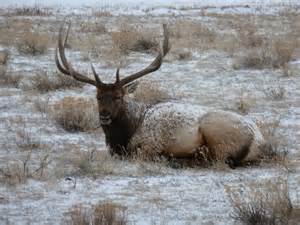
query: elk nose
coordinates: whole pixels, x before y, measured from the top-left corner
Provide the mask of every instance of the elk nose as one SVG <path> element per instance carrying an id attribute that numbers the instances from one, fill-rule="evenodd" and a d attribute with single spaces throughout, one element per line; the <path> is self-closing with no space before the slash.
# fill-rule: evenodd
<path id="1" fill-rule="evenodd" d="M 100 120 L 109 120 L 111 118 L 111 114 L 108 112 L 101 112 L 100 115 Z"/>
<path id="2" fill-rule="evenodd" d="M 109 117 L 110 115 L 111 114 L 107 111 L 101 111 L 100 114 L 101 117 Z"/>

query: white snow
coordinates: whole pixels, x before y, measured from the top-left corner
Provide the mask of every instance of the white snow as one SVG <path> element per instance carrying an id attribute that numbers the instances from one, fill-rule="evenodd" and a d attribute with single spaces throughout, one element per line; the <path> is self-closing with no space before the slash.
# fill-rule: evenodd
<path id="1" fill-rule="evenodd" d="M 300 77 L 298 73 L 290 77 L 283 77 L 280 70 L 234 70 L 230 67 L 232 60 L 227 54 L 212 50 L 200 52 L 194 51 L 192 59 L 188 61 L 166 60 L 159 71 L 142 79 L 160 85 L 162 89 L 180 95 L 181 101 L 204 106 L 211 109 L 236 108 L 235 104 L 239 101 L 242 90 L 246 98 L 254 101 L 247 117 L 256 121 L 273 122 L 280 116 L 281 120 L 278 131 L 283 139 L 287 139 L 286 146 L 289 151 L 289 157 L 295 165 L 290 169 L 288 177 L 286 168 L 275 165 L 260 167 L 239 168 L 235 170 L 207 169 L 173 169 L 153 163 L 124 161 L 115 161 L 112 175 L 100 175 L 95 179 L 74 174 L 67 174 L 73 181 L 67 181 L 64 175 L 58 178 L 54 176 L 44 181 L 29 179 L 27 183 L 21 184 L 15 187 L 0 184 L 0 224 L 60 224 L 65 212 L 75 204 L 81 203 L 87 205 L 108 201 L 119 203 L 127 207 L 130 224 L 146 225 L 159 224 L 181 225 L 192 224 L 236 224 L 230 216 L 232 208 L 224 190 L 226 186 L 235 186 L 244 191 L 243 186 L 250 183 L 255 184 L 287 177 L 292 201 L 296 207 L 300 205 L 299 147 L 300 143 Z M 0 166 L 5 166 L 8 160 L 18 160 L 23 153 L 16 148 L 15 137 L 21 125 L 14 121 L 21 117 L 24 121 L 25 130 L 34 138 L 41 140 L 43 144 L 51 146 L 51 155 L 54 162 L 62 157 L 68 157 L 68 152 L 64 152 L 64 147 L 68 145 L 83 151 L 88 151 L 91 145 L 98 150 L 106 151 L 104 134 L 100 131 L 80 133 L 70 133 L 65 131 L 50 118 L 35 110 L 32 103 L 36 100 L 49 98 L 49 103 L 53 104 L 66 96 L 77 96 L 94 98 L 96 88 L 86 85 L 83 89 L 60 90 L 44 94 L 27 92 L 17 88 L 0 86 Z M 300 5 L 300 0 L 280 0 L 208 0 L 204 1 L 164 0 L 145 1 L 121 0 L 102 1 L 96 0 L 50 0 L 46 1 L 28 0 L 0 0 L 1 9 L 6 11 L 5 7 L 39 6 L 64 8 L 57 17 L 45 18 L 56 21 L 74 12 L 88 14 L 93 8 L 111 11 L 113 15 L 132 14 L 139 16 L 156 15 L 159 21 L 166 19 L 166 15 L 185 16 L 192 19 L 207 21 L 200 16 L 196 8 L 209 7 L 209 12 L 246 13 L 274 12 L 277 6 L 280 11 L 282 6 Z M 17 50 L 11 48 L 12 57 L 8 65 L 9 71 L 21 73 L 29 81 L 35 70 L 42 69 L 50 72 L 55 70 L 52 47 L 44 56 L 28 57 L 18 54 Z M 131 54 L 129 59 L 135 62 L 121 70 L 121 75 L 140 70 L 152 60 L 154 56 L 147 54 Z M 79 52 L 68 48 L 67 55 L 80 71 L 91 71 L 89 62 L 76 63 L 81 60 Z M 111 81 L 116 68 L 104 67 L 104 61 L 94 63 L 105 82 Z M 269 99 L 265 93 L 267 89 L 279 86 L 283 87 L 286 93 L 283 99 L 277 100 Z M 112 16 L 106 24 L 111 30 L 116 29 Z M 297 59 L 289 64 L 299 68 L 300 61 Z M 243 5 L 240 7 L 221 7 L 234 5 Z M 256 7 L 262 7 L 262 11 L 255 11 Z M 37 154 L 44 153 L 39 148 Z M 7 47 L 0 45 L 0 50 Z"/>

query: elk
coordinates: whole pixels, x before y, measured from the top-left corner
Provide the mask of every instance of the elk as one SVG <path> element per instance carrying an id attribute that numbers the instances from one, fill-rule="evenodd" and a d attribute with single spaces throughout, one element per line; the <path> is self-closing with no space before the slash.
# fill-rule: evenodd
<path id="1" fill-rule="evenodd" d="M 244 160 L 252 149 L 252 145 L 258 145 L 257 141 L 261 141 L 256 136 L 261 136 L 258 128 L 252 123 L 246 123 L 244 118 L 233 113 L 222 112 L 205 114 L 207 110 L 203 107 L 174 101 L 164 102 L 158 103 L 150 106 L 126 97 L 127 89 L 134 81 L 148 74 L 155 72 L 161 67 L 164 57 L 170 49 L 169 42 L 169 35 L 166 25 L 163 25 L 163 39 L 162 48 L 157 50 L 157 55 L 150 65 L 136 73 L 120 78 L 120 68 L 117 69 L 114 83 L 103 83 L 91 63 L 91 69 L 93 73 L 94 80 L 76 71 L 68 61 L 65 54 L 65 47 L 69 33 L 70 27 L 70 23 L 63 41 L 63 34 L 64 24 L 60 27 L 58 39 L 58 47 L 56 48 L 55 57 L 56 66 L 60 72 L 82 82 L 95 86 L 97 91 L 96 95 L 98 106 L 100 123 L 105 135 L 106 142 L 112 155 L 126 156 L 130 156 L 140 148 L 146 155 L 164 155 L 179 158 L 193 158 L 198 148 L 206 144 L 210 149 L 215 158 L 219 158 L 221 154 L 216 154 L 216 151 L 221 151 L 220 146 L 229 153 L 222 155 L 222 160 L 227 160 L 230 165 L 237 165 L 239 161 Z M 231 135 L 233 135 L 228 144 L 225 139 Z M 222 125 L 222 120 L 226 121 L 227 126 Z M 225 130 L 220 129 L 221 126 Z"/>

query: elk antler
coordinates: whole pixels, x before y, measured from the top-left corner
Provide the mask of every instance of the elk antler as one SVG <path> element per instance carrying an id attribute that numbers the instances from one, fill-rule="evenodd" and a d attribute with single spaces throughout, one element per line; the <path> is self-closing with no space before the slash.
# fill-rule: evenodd
<path id="1" fill-rule="evenodd" d="M 152 62 L 149 66 L 142 70 L 138 72 L 128 76 L 122 79 L 118 82 L 115 83 L 117 83 L 121 86 L 123 86 L 143 76 L 153 72 L 159 69 L 162 63 L 163 59 L 163 57 L 167 54 L 170 49 L 169 42 L 169 35 L 166 24 L 163 24 L 163 26 L 164 34 L 163 32 L 164 38 L 162 52 L 160 49 L 158 55 Z M 118 68 L 117 74 L 119 74 L 119 70 Z"/>
<path id="2" fill-rule="evenodd" d="M 92 65 L 92 68 L 95 79 L 96 80 L 93 80 L 75 71 L 67 60 L 65 54 L 65 45 L 67 41 L 71 24 L 72 23 L 68 23 L 68 27 L 66 35 L 64 42 L 63 41 L 63 28 L 64 24 L 60 27 L 58 41 L 58 47 L 56 48 L 55 55 L 55 62 L 57 67 L 59 71 L 66 75 L 71 76 L 75 79 L 81 82 L 88 83 L 97 87 L 104 85 L 101 81 L 99 77 L 96 73 Z M 60 63 L 59 59 L 59 57 L 62 63 L 63 64 Z"/>

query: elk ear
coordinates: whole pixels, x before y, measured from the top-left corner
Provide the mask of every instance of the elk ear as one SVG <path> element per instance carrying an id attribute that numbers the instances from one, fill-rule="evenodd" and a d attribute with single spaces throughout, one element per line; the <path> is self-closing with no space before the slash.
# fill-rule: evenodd
<path id="1" fill-rule="evenodd" d="M 138 81 L 133 81 L 135 82 L 132 82 L 124 86 L 125 92 L 125 94 L 130 94 L 136 91 L 137 87 L 138 87 L 139 83 Z"/>

